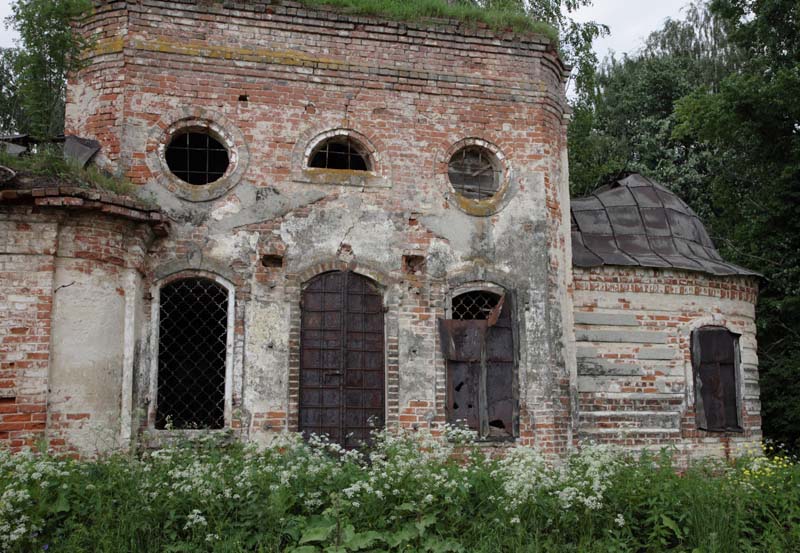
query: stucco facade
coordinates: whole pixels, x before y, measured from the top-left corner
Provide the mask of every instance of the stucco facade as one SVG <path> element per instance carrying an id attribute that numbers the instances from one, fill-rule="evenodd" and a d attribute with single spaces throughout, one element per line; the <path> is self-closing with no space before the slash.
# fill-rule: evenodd
<path id="1" fill-rule="evenodd" d="M 714 452 L 760 436 L 754 318 L 756 284 L 753 278 L 627 267 L 572 270 L 566 135 L 565 68 L 547 38 L 497 33 L 449 21 L 398 24 L 290 3 L 139 2 L 100 2 L 83 30 L 96 38 L 88 67 L 70 79 L 66 132 L 100 141 L 96 164 L 133 181 L 158 212 L 136 204 L 112 211 L 72 201 L 70 191 L 58 191 L 45 207 L 40 197 L 5 197 L 0 212 L 8 238 L 3 252 L 2 324 L 36 340 L 3 340 L 1 385 L 7 389 L 0 439 L 18 449 L 43 438 L 56 448 L 87 454 L 161 442 L 165 437 L 198 430 L 171 430 L 159 422 L 159 372 L 163 364 L 163 290 L 187 278 L 213 281 L 224 298 L 225 322 L 221 428 L 242 439 L 263 442 L 279 431 L 302 429 L 307 387 L 310 288 L 318 276 L 336 271 L 365 278 L 381 300 L 380 328 L 382 389 L 370 400 L 381 402 L 381 426 L 442 429 L 453 408 L 451 358 L 444 355 L 437 319 L 454 319 L 454 299 L 463 292 L 487 290 L 502 298 L 511 327 L 508 396 L 514 414 L 490 446 L 526 445 L 558 456 L 586 437 L 634 447 L 671 444 Z M 743 433 L 721 435 L 696 430 L 686 330 L 711 321 L 742 334 Z M 229 154 L 224 175 L 208 184 L 188 184 L 171 170 L 168 154 L 171 138 L 186 132 L 210 133 Z M 453 187 L 447 168 L 456 153 L 474 148 L 491 157 L 498 175 L 497 188 L 489 198 L 469 199 Z M 329 139 L 358 144 L 370 165 L 366 171 L 310 167 L 310 156 Z M 9 417 L 32 412 L 21 428 Z"/>

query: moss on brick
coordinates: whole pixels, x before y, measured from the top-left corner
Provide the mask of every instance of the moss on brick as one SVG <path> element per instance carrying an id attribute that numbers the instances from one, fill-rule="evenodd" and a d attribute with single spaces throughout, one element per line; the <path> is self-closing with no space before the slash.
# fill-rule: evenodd
<path id="1" fill-rule="evenodd" d="M 556 43 L 558 39 L 557 31 L 553 26 L 534 19 L 520 12 L 506 9 L 484 8 L 465 2 L 447 3 L 443 0 L 296 0 L 308 6 L 329 6 L 338 8 L 347 13 L 382 17 L 390 20 L 415 22 L 428 20 L 432 18 L 450 18 L 474 25 L 483 24 L 496 31 L 512 30 L 516 32 L 542 35 Z"/>

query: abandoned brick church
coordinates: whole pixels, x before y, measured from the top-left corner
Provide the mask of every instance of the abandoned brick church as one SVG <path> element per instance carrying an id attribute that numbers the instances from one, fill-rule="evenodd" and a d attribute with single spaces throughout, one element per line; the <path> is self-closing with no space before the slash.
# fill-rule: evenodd
<path id="1" fill-rule="evenodd" d="M 95 37 L 87 67 L 68 82 L 67 133 L 100 143 L 92 162 L 135 183 L 143 200 L 57 184 L 8 187 L 0 192 L 0 442 L 18 450 L 45 441 L 54 449 L 88 455 L 134 446 L 153 447 L 177 435 L 218 431 L 261 444 L 283 430 L 323 433 L 348 447 L 358 446 L 374 427 L 441 428 L 448 422 L 469 425 L 488 447 L 531 446 L 556 456 L 588 439 L 634 449 L 674 446 L 681 456 L 732 455 L 761 438 L 754 310 L 759 284 L 755 273 L 722 261 L 698 217 L 667 188 L 635 174 L 577 200 L 569 197 L 566 132 L 570 116 L 564 90 L 568 73 L 550 39 L 538 35 L 497 32 L 451 20 L 399 23 L 286 1 L 220 2 L 208 0 L 100 1 L 82 29 Z"/>

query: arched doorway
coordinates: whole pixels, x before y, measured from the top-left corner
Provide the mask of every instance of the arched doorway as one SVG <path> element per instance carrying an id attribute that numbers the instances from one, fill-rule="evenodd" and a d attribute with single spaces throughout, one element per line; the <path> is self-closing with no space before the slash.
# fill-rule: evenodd
<path id="1" fill-rule="evenodd" d="M 301 308 L 301 337 L 299 430 L 306 435 L 315 434 L 325 435 L 347 448 L 357 447 L 368 440 L 371 430 L 384 427 L 385 413 L 384 320 L 382 296 L 375 283 L 366 277 L 347 271 L 335 271 L 318 275 L 308 283 L 302 293 Z"/>

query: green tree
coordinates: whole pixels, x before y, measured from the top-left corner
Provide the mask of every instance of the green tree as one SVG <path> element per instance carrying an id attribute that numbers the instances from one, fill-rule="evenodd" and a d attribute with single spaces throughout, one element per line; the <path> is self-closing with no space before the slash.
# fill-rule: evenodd
<path id="1" fill-rule="evenodd" d="M 44 138 L 63 133 L 66 76 L 69 72 L 78 69 L 81 63 L 81 53 L 89 44 L 81 34 L 72 32 L 71 22 L 91 8 L 90 0 L 18 0 L 12 7 L 12 14 L 6 22 L 20 34 L 19 47 L 10 55 L 4 53 L 4 60 L 11 60 L 3 64 L 4 77 L 10 73 L 7 83 L 12 83 L 8 91 L 9 105 L 0 104 L 0 121 L 3 126 Z M 2 92 L 7 93 L 5 85 Z"/>
<path id="2" fill-rule="evenodd" d="M 21 127 L 20 123 L 23 119 L 23 113 L 19 101 L 19 96 L 17 90 L 17 77 L 15 69 L 16 65 L 17 50 L 12 48 L 0 48 L 0 133 L 10 133 Z"/>
<path id="3" fill-rule="evenodd" d="M 771 437 L 800 447 L 800 281 L 800 101 L 800 4 L 795 0 L 714 0 L 710 6 L 725 24 L 731 42 L 747 54 L 735 72 L 728 73 L 717 88 L 705 87 L 677 101 L 676 116 L 679 124 L 675 131 L 676 138 L 701 141 L 716 156 L 725 160 L 707 180 L 716 211 L 713 226 L 716 234 L 723 237 L 722 249 L 728 258 L 761 270 L 765 277 L 759 304 L 759 341 L 764 430 Z"/>

